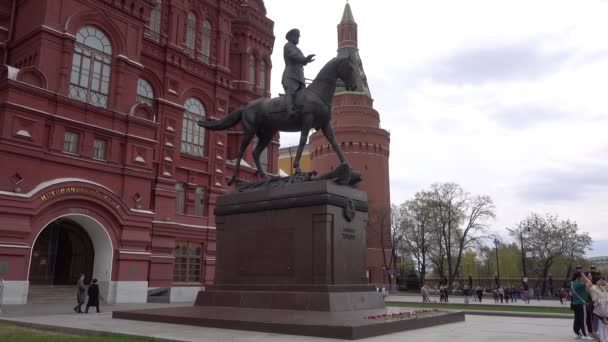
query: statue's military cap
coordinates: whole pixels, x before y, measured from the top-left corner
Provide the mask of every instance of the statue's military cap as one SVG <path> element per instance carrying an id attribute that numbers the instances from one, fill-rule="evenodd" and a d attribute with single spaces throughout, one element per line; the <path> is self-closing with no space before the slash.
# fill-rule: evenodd
<path id="1" fill-rule="evenodd" d="M 298 35 L 298 36 L 300 35 L 300 31 L 298 29 L 294 28 L 287 32 L 285 37 L 288 41 L 290 37 L 290 36 L 294 35 Z"/>

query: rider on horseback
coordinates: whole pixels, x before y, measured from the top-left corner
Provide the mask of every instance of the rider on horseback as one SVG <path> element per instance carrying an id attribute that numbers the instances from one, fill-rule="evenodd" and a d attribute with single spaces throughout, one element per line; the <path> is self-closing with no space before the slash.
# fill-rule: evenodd
<path id="1" fill-rule="evenodd" d="M 282 78 L 282 84 L 284 88 L 286 96 L 285 98 L 288 116 L 295 114 L 295 94 L 301 89 L 305 88 L 305 81 L 303 67 L 314 60 L 314 54 L 308 55 L 306 58 L 297 46 L 299 42 L 300 32 L 298 29 L 291 29 L 286 35 L 287 42 L 284 47 L 284 58 L 286 66 Z"/>

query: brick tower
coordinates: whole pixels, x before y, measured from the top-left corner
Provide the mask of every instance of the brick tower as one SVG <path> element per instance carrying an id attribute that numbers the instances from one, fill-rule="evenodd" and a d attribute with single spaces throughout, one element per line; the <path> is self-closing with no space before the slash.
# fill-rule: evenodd
<path id="1" fill-rule="evenodd" d="M 338 142 L 341 146 L 351 167 L 361 172 L 363 177 L 359 187 L 368 193 L 370 212 L 367 230 L 367 275 L 370 283 L 386 283 L 388 279 L 383 268 L 393 268 L 390 264 L 390 200 L 389 177 L 389 133 L 380 127 L 379 113 L 373 108 L 373 101 L 358 51 L 357 26 L 349 4 L 347 2 L 338 30 L 338 57 L 350 56 L 359 69 L 360 75 L 356 91 L 346 91 L 339 83 L 334 97 L 332 110 L 333 118 L 332 122 Z M 339 160 L 324 136 L 318 132 L 310 137 L 310 149 L 313 169 L 321 173 L 329 171 L 338 165 Z"/>

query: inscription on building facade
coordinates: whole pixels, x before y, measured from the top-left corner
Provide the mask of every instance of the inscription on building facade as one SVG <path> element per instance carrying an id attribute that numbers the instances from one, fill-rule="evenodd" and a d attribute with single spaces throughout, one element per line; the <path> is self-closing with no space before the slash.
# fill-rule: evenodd
<path id="1" fill-rule="evenodd" d="M 120 204 L 109 196 L 94 189 L 83 187 L 71 186 L 73 187 L 63 187 L 46 193 L 40 196 L 40 200 L 43 202 L 59 196 L 73 194 L 79 194 L 88 196 L 96 198 L 103 201 L 108 204 L 117 209 L 120 209 Z"/>

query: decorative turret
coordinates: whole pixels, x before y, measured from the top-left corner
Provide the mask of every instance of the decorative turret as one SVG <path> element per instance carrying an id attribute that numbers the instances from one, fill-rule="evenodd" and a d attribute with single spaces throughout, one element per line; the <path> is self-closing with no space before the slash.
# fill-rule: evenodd
<path id="1" fill-rule="evenodd" d="M 367 275 L 370 283 L 384 283 L 389 280 L 383 268 L 392 268 L 392 265 L 384 265 L 384 260 L 391 260 L 389 228 L 379 226 L 391 220 L 381 220 L 381 216 L 389 212 L 390 206 L 389 167 L 389 152 L 390 136 L 388 132 L 380 127 L 380 115 L 373 107 L 373 102 L 358 49 L 357 28 L 350 6 L 347 2 L 338 30 L 338 57 L 350 56 L 358 69 L 360 77 L 355 91 L 347 91 L 339 82 L 332 103 L 332 123 L 337 140 L 350 166 L 362 174 L 363 181 L 359 184 L 360 188 L 368 193 L 369 208 L 369 218 L 367 230 Z M 323 135 L 318 132 L 310 137 L 310 152 L 312 168 L 322 174 L 335 169 L 339 164 L 339 160 Z"/>
<path id="2" fill-rule="evenodd" d="M 354 92 L 364 94 L 371 98 L 371 94 L 367 82 L 367 78 L 364 72 L 362 62 L 358 50 L 358 35 L 357 26 L 349 3 L 347 1 L 341 21 L 338 25 L 338 57 L 343 57 L 350 56 L 358 70 L 359 68 L 360 77 L 357 83 L 357 90 Z M 347 91 L 339 83 L 336 94 Z"/>

